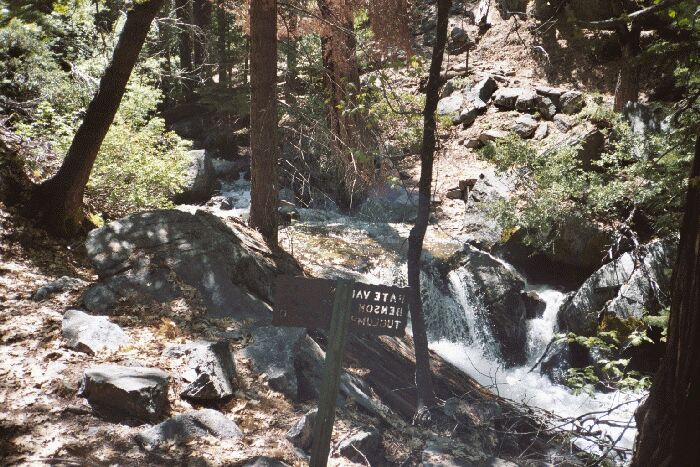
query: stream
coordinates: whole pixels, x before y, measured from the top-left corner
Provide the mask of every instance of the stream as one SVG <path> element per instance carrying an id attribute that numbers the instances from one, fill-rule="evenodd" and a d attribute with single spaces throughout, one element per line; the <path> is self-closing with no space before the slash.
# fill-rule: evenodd
<path id="1" fill-rule="evenodd" d="M 457 267 L 444 274 L 435 274 L 428 268 L 421 275 L 430 349 L 500 396 L 557 416 L 552 425 L 565 429 L 575 429 L 572 419 L 583 417 L 576 424 L 578 428 L 588 431 L 589 436 L 574 436 L 573 441 L 577 447 L 592 453 L 604 453 L 595 442 L 595 438 L 616 442 L 617 446 L 626 450 L 632 449 L 636 431 L 633 415 L 642 394 L 620 392 L 574 394 L 570 388 L 553 383 L 537 369 L 531 371 L 556 333 L 557 314 L 566 297 L 565 292 L 544 284 L 525 284 L 524 290 L 536 292 L 547 305 L 541 317 L 527 320 L 527 360 L 525 364 L 507 368 L 501 359 L 497 340 L 485 318 L 489 311 L 483 304 L 469 268 Z M 280 245 L 291 253 L 316 276 L 333 278 L 348 275 L 365 283 L 406 286 L 405 255 L 410 224 L 398 223 L 371 222 L 325 210 L 299 208 L 299 219 L 280 229 Z M 206 208 L 220 217 L 247 217 L 250 201 L 250 183 L 242 179 L 234 182 L 223 182 L 220 195 L 231 199 L 233 209 Z M 424 255 L 438 263 L 465 248 L 461 242 L 436 228 L 431 227 L 426 237 Z M 178 208 L 192 212 L 202 206 L 182 205 Z M 510 271 L 515 271 L 513 266 L 488 254 Z M 620 465 L 627 460 L 622 452 L 617 452 Z"/>

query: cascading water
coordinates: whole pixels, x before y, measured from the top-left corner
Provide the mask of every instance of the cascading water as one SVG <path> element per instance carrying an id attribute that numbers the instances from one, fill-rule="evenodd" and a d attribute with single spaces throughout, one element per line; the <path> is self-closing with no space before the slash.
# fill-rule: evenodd
<path id="1" fill-rule="evenodd" d="M 592 432 L 599 431 L 598 437 L 614 441 L 622 448 L 631 449 L 636 431 L 633 417 L 640 395 L 618 392 L 589 394 L 574 394 L 570 389 L 553 383 L 537 369 L 530 371 L 554 336 L 558 313 L 566 294 L 545 285 L 524 285 L 526 291 L 535 291 L 546 304 L 542 317 L 527 320 L 527 360 L 524 365 L 508 368 L 504 365 L 498 341 L 486 316 L 489 312 L 482 299 L 482 292 L 468 267 L 457 267 L 445 275 L 429 269 L 422 272 L 422 293 L 431 349 L 448 361 L 502 397 L 547 411 L 567 420 L 592 413 L 590 420 L 577 423 Z M 314 272 L 323 275 L 350 274 L 367 283 L 406 286 L 406 265 L 400 252 L 405 246 L 409 228 L 406 224 L 395 224 L 366 222 L 334 212 L 314 209 L 300 209 L 301 218 L 293 227 L 280 232 L 281 243 L 297 244 L 293 253 L 314 259 Z M 231 199 L 233 209 L 209 208 L 212 212 L 223 217 L 247 217 L 250 200 L 250 183 L 242 179 L 223 186 L 221 195 Z M 591 452 L 601 452 L 601 448 L 590 438 L 575 436 L 574 441 L 578 447 Z M 485 255 L 520 277 L 511 265 L 484 252 L 468 247 L 480 254 Z M 460 246 L 448 240 L 444 249 L 455 251 Z M 432 248 L 440 249 L 440 239 L 433 238 Z M 194 211 L 198 206 L 179 206 L 183 210 Z M 574 428 L 572 423 L 562 423 L 560 429 Z"/>

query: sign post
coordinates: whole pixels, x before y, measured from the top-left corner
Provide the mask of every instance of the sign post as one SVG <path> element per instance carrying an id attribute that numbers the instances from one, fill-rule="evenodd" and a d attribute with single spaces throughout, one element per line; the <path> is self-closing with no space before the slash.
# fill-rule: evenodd
<path id="1" fill-rule="evenodd" d="M 316 421 L 313 431 L 313 440 L 310 467 L 325 467 L 327 463 L 334 421 L 336 404 L 342 368 L 343 353 L 350 320 L 352 295 L 354 280 L 339 279 L 337 283 L 326 352 L 325 363 L 321 385 Z"/>
<path id="2" fill-rule="evenodd" d="M 319 397 L 318 411 L 314 428 L 310 467 L 323 467 L 327 466 L 342 368 L 342 359 L 348 331 L 367 334 L 403 336 L 407 322 L 408 310 L 408 288 L 365 284 L 341 278 L 336 282 L 325 279 L 281 276 L 277 279 L 272 324 L 279 326 L 314 327 L 328 330 L 328 341 Z"/>

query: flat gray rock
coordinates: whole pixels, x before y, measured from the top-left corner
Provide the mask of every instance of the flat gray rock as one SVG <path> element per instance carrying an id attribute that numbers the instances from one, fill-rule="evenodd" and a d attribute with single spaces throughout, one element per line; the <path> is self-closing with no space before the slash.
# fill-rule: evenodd
<path id="1" fill-rule="evenodd" d="M 136 435 L 137 442 L 143 446 L 157 446 L 164 443 L 171 443 L 184 442 L 196 438 L 211 436 L 220 439 L 228 439 L 239 440 L 243 438 L 243 434 L 237 424 L 218 411 L 211 409 L 202 409 L 174 416 Z"/>
<path id="2" fill-rule="evenodd" d="M 186 370 L 179 377 L 188 384 L 180 395 L 185 398 L 203 401 L 211 401 L 224 399 L 233 395 L 235 388 L 234 384 L 236 375 L 235 363 L 227 341 L 212 342 L 200 341 L 192 343 L 166 346 L 162 356 L 172 359 L 181 359 L 185 361 Z"/>
<path id="3" fill-rule="evenodd" d="M 513 131 L 521 137 L 524 138 L 529 138 L 533 136 L 538 126 L 538 122 L 532 116 L 528 114 L 524 114 L 517 118 L 513 125 Z"/>
<path id="4" fill-rule="evenodd" d="M 581 92 L 577 91 L 567 91 L 560 96 L 560 108 L 562 113 L 569 114 L 573 114 L 577 113 L 581 111 L 585 105 L 585 100 L 584 96 Z"/>
<path id="5" fill-rule="evenodd" d="M 92 316 L 79 310 L 69 310 L 63 315 L 62 328 L 62 336 L 67 346 L 73 349 L 91 354 L 94 354 L 104 350 L 116 351 L 121 347 L 129 343 L 130 339 L 119 326 L 109 321 L 106 317 L 100 316 Z"/>
<path id="6" fill-rule="evenodd" d="M 133 367 L 114 365 L 98 365 L 85 370 L 78 395 L 86 398 L 92 407 L 97 411 L 118 419 L 123 420 L 132 418 L 143 421 L 154 422 L 160 420 L 165 414 L 168 408 L 168 374 L 157 368 Z"/>
<path id="7" fill-rule="evenodd" d="M 295 400 L 298 396 L 298 383 L 295 366 L 295 357 L 306 336 L 306 330 L 299 328 L 288 328 L 272 326 L 258 327 L 252 331 L 252 343 L 240 351 L 242 356 L 250 359 L 256 372 L 266 374 L 268 383 L 271 388 Z"/>

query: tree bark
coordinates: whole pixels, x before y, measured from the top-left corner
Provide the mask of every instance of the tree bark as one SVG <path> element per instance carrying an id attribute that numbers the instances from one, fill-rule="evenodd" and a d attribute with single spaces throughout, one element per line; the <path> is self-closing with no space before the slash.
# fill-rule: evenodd
<path id="1" fill-rule="evenodd" d="M 636 467 L 649 466 L 687 466 L 696 465 L 700 456 L 700 152 L 700 132 L 696 138 L 695 157 L 686 199 L 686 208 L 682 226 L 678 256 L 672 279 L 671 309 L 668 327 L 668 338 L 665 357 L 654 379 L 649 396 L 636 413 L 637 424 L 639 428 L 632 465 Z"/>
<path id="2" fill-rule="evenodd" d="M 278 192 L 277 187 L 277 120 L 276 97 L 277 57 L 277 0 L 256 0 L 250 2 L 250 63 L 251 101 L 250 124 L 251 164 L 251 203 L 249 225 L 261 232 L 269 244 L 276 245 L 278 236 L 277 217 Z"/>
<path id="3" fill-rule="evenodd" d="M 65 159 L 59 171 L 51 178 L 35 188 L 30 205 L 42 224 L 55 234 L 63 236 L 70 236 L 79 232 L 84 216 L 82 209 L 83 193 L 99 150 L 119 107 L 128 81 L 143 45 L 152 22 L 165 0 L 148 0 L 137 3 L 129 11 L 111 60 L 101 79 L 97 93 L 87 108 L 85 116 L 74 137 Z"/>
<path id="4" fill-rule="evenodd" d="M 209 82 L 211 78 L 211 67 L 207 60 L 207 31 L 211 22 L 212 6 L 209 0 L 193 0 L 193 21 L 196 28 L 194 37 L 193 58 L 194 66 L 202 80 L 205 82 Z"/>
<path id="5" fill-rule="evenodd" d="M 219 85 L 228 86 L 229 82 L 228 38 L 228 19 L 223 0 L 219 0 L 217 7 L 217 16 L 216 14 L 218 37 L 218 50 L 219 58 L 218 69 Z"/>
<path id="6" fill-rule="evenodd" d="M 629 30 L 626 25 L 619 25 L 616 30 L 622 50 L 622 62 L 615 91 L 614 102 L 614 111 L 621 112 L 627 102 L 637 102 L 639 94 L 639 77 L 640 73 L 639 56 L 641 52 L 640 41 L 641 30 L 637 25 L 633 24 Z"/>
<path id="7" fill-rule="evenodd" d="M 336 199 L 341 210 L 348 211 L 353 207 L 356 190 L 359 191 L 368 172 L 369 161 L 358 160 L 354 156 L 353 152 L 365 137 L 359 117 L 354 113 L 346 112 L 356 106 L 356 95 L 360 87 L 359 74 L 356 57 L 356 41 L 351 7 L 343 0 L 317 0 L 323 23 L 321 31 L 321 40 L 322 58 L 324 69 L 323 82 L 328 102 L 328 124 L 333 140 L 333 145 L 336 155 L 336 177 L 338 184 Z"/>
<path id="8" fill-rule="evenodd" d="M 180 60 L 180 66 L 187 72 L 191 72 L 193 69 L 192 56 L 192 38 L 190 32 L 189 26 L 191 23 L 191 17 L 190 4 L 189 0 L 175 0 L 175 9 L 176 17 L 179 23 L 179 41 L 178 41 Z"/>
<path id="9" fill-rule="evenodd" d="M 440 82 L 440 75 L 447 36 L 448 15 L 452 0 L 438 0 L 437 23 L 437 35 L 433 49 L 429 75 L 427 84 L 422 143 L 421 148 L 421 172 L 419 182 L 418 212 L 414 227 L 410 230 L 407 260 L 408 272 L 408 282 L 410 289 L 410 310 L 416 358 L 416 383 L 418 394 L 418 412 L 435 405 L 427 338 L 423 313 L 420 282 L 420 259 L 423 247 L 423 243 L 429 222 L 434 156 L 436 144 L 436 120 L 435 115 L 439 98 Z"/>

